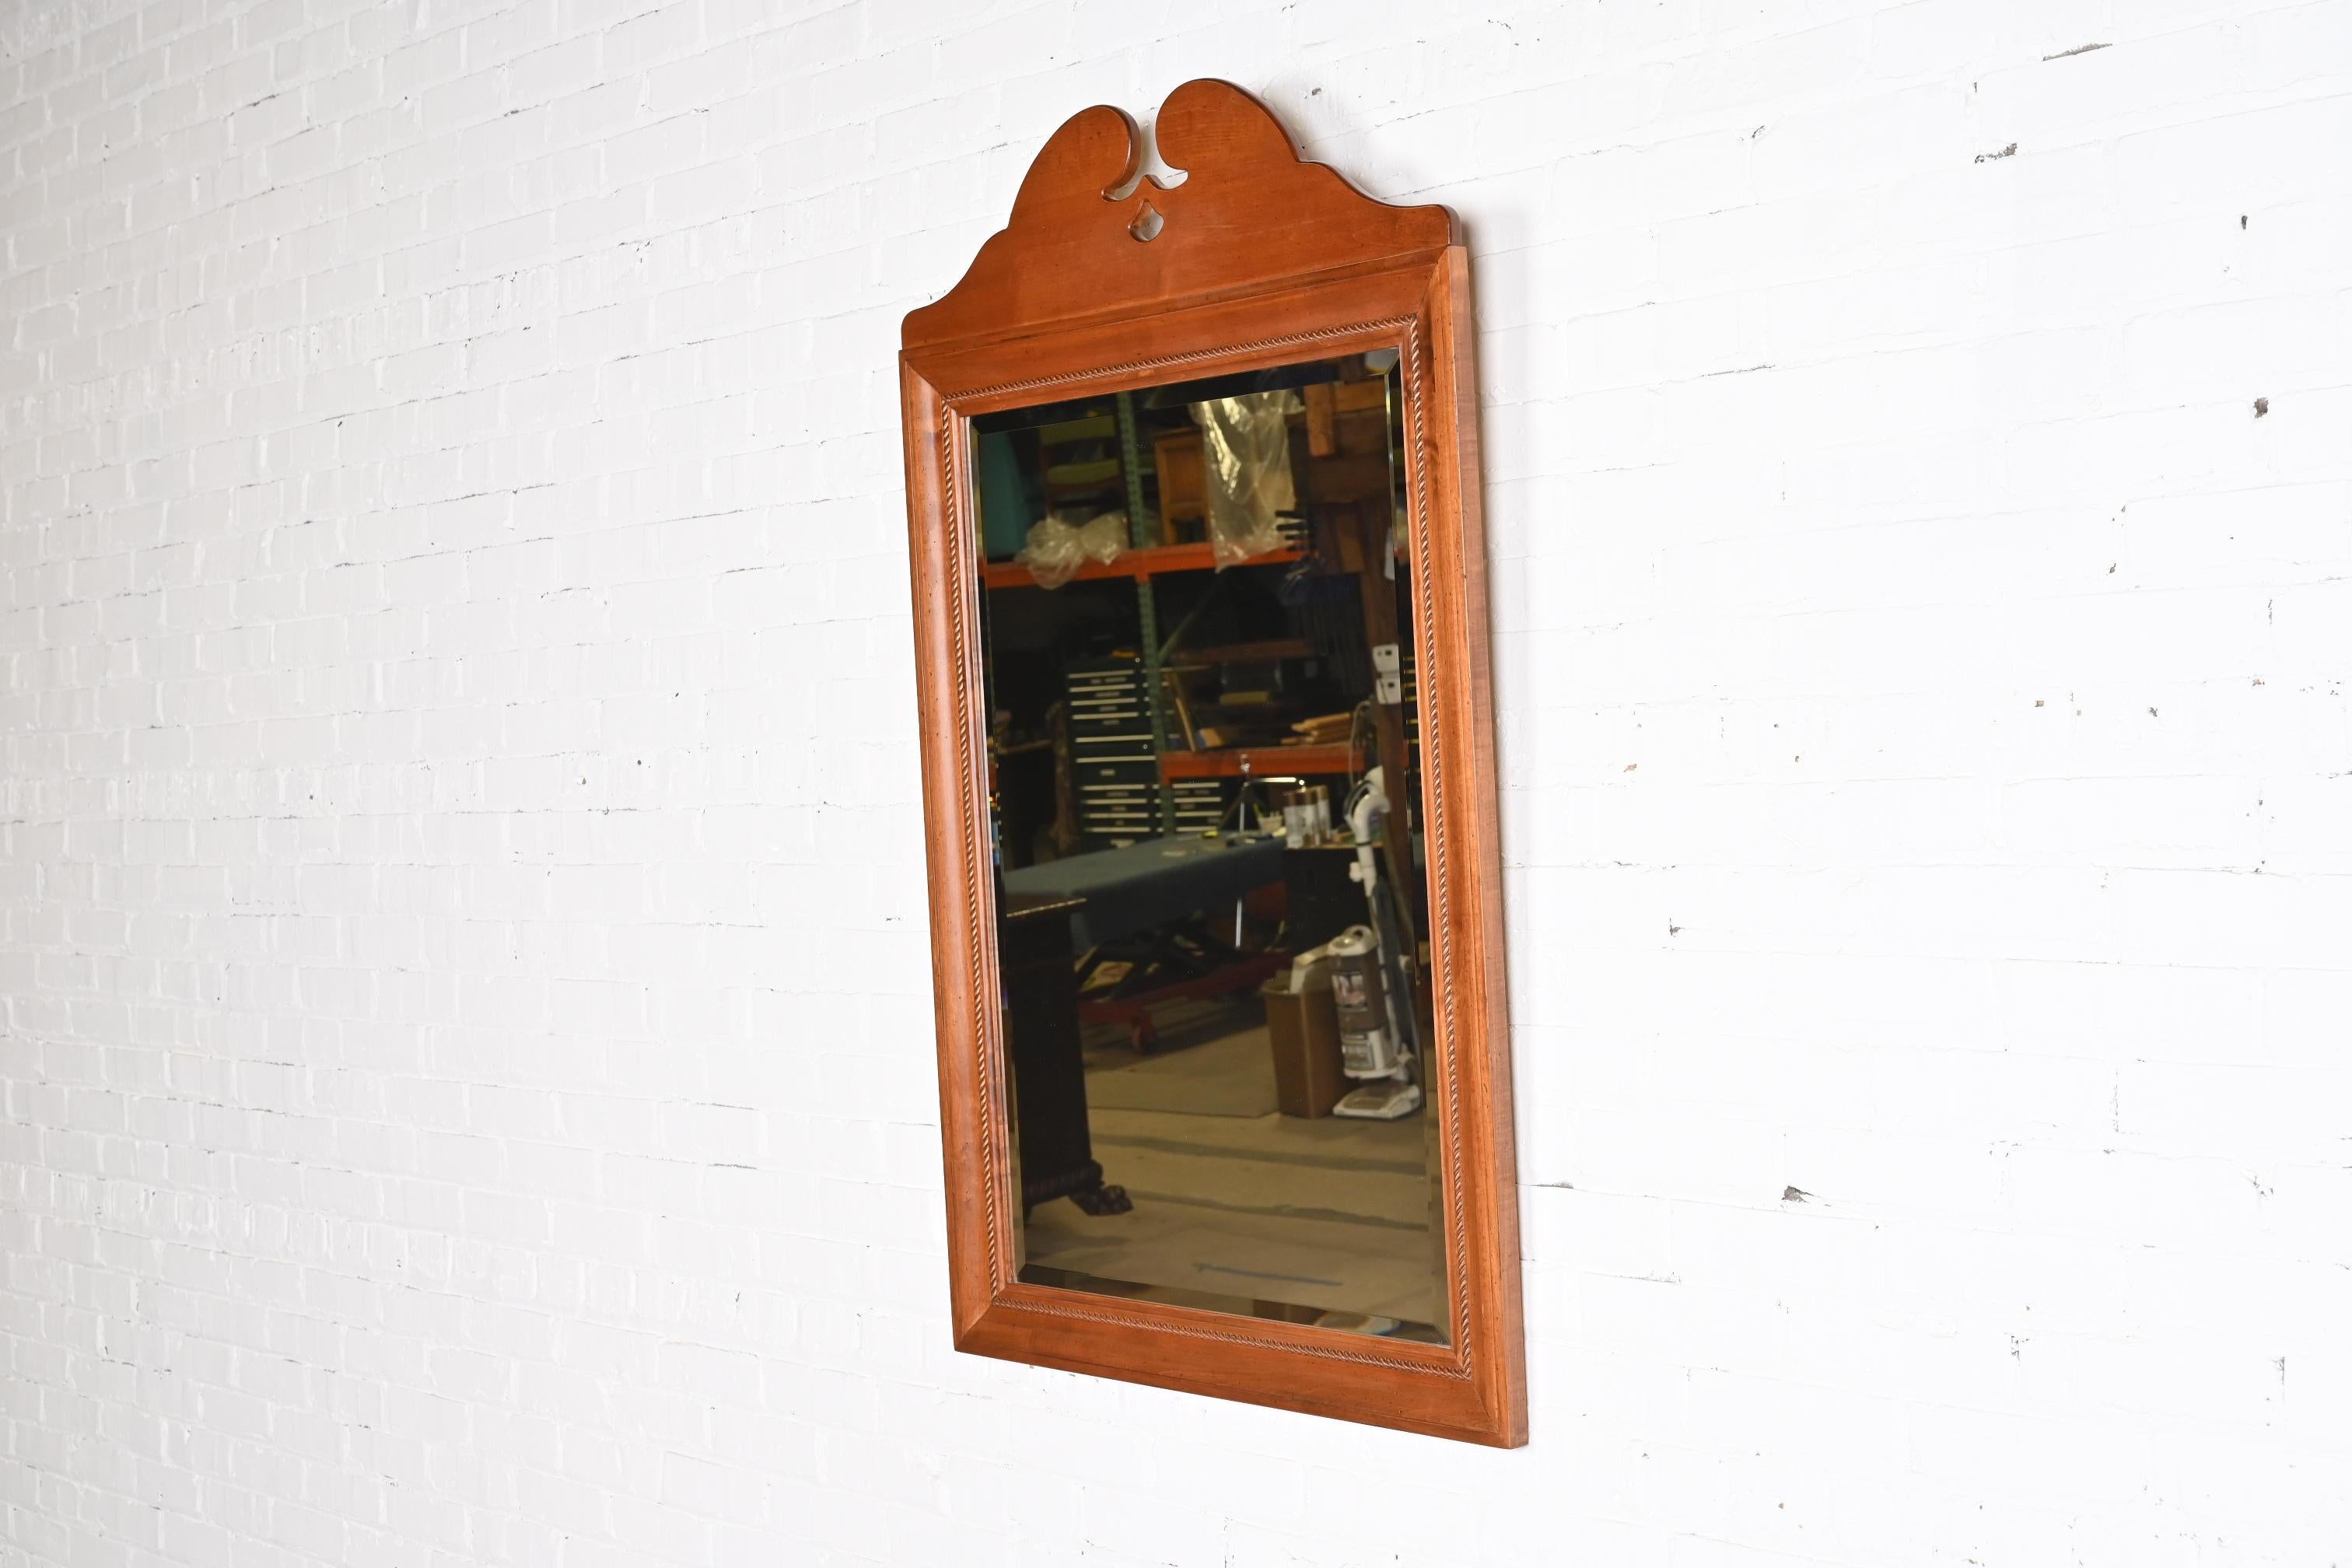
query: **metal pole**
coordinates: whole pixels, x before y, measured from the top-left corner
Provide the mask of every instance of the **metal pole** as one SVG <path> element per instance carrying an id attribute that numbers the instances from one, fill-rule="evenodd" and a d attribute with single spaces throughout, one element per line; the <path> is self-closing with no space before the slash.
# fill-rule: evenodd
<path id="1" fill-rule="evenodd" d="M 1176 814 L 1173 791 L 1160 761 L 1169 751 L 1166 706 L 1155 590 L 1149 574 L 1136 577 L 1140 637 L 1139 653 L 1158 776 L 1156 780 L 1160 831 L 1164 836 L 1174 833 Z M 1140 445 L 1131 393 L 1122 392 L 1116 395 L 1116 408 L 1131 542 L 1138 549 L 1156 542 L 1155 531 L 1146 531 Z"/>

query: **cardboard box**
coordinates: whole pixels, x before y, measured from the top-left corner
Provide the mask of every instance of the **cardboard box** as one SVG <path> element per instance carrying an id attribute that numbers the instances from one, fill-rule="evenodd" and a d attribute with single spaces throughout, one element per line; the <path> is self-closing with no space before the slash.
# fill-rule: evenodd
<path id="1" fill-rule="evenodd" d="M 1278 1103 L 1282 1114 L 1305 1118 L 1325 1117 L 1352 1085 L 1343 1073 L 1337 1017 L 1328 966 L 1318 966 L 1303 990 L 1293 991 L 1288 970 L 1275 976 L 1262 985 Z"/>

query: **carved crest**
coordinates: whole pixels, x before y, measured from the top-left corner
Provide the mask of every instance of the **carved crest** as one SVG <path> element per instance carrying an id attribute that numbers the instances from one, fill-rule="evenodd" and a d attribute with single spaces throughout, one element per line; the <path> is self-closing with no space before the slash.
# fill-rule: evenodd
<path id="1" fill-rule="evenodd" d="M 1161 108 L 1154 131 L 1161 158 L 1186 177 L 1170 185 L 1139 174 L 1144 135 L 1126 111 L 1111 106 L 1090 107 L 1064 122 L 1041 150 L 1021 184 L 1007 226 L 984 243 L 963 279 L 942 300 L 907 315 L 901 342 L 909 348 L 964 338 L 1004 336 L 1035 325 L 1265 286 L 1270 275 L 1328 273 L 1437 252 L 1456 238 L 1453 215 L 1442 205 L 1397 206 L 1365 196 L 1328 165 L 1305 162 L 1273 114 L 1245 90 L 1222 80 L 1202 78 L 1179 87 Z"/>

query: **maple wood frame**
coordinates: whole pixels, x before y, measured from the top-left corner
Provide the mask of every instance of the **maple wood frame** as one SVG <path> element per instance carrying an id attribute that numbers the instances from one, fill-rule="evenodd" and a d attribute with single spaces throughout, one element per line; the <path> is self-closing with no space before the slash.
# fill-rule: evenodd
<path id="1" fill-rule="evenodd" d="M 1526 1441 L 1525 1376 L 1473 331 L 1466 249 L 1446 207 L 1394 207 L 1360 195 L 1328 166 L 1306 163 L 1265 106 L 1230 83 L 1196 79 L 1171 94 L 1156 123 L 1159 148 L 1181 183 L 1139 178 L 1143 138 L 1123 110 L 1097 105 L 1063 123 L 1031 164 L 1005 229 L 987 241 L 954 290 L 905 318 L 900 358 L 954 1338 L 966 1352 L 1499 1446 Z M 1451 1343 L 1427 1344 L 1021 1282 L 1014 1274 L 1020 1199 L 1013 1189 L 989 830 L 971 416 L 1029 404 L 1377 349 L 1399 350 L 1421 709 L 1435 1029 L 1423 1074 L 1438 1131 Z"/>

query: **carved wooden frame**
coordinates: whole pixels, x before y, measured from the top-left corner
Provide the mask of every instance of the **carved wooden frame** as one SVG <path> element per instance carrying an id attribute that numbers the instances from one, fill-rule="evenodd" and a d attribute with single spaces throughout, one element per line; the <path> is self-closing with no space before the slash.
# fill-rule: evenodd
<path id="1" fill-rule="evenodd" d="M 1364 196 L 1328 166 L 1305 163 L 1271 113 L 1240 88 L 1204 79 L 1176 89 L 1158 117 L 1157 142 L 1181 183 L 1139 178 L 1143 137 L 1123 110 L 1097 105 L 1063 123 L 1030 166 L 1006 228 L 987 241 L 954 290 L 905 318 L 900 356 L 954 1336 L 959 1350 L 1495 1445 L 1526 1441 L 1525 1382 L 1473 330 L 1466 252 L 1452 213 L 1441 206 L 1395 207 Z M 1426 1077 L 1439 1131 L 1451 1344 L 1422 1344 L 1018 1281 L 1009 1228 L 1019 1211 L 1010 1165 L 999 991 L 988 832 L 969 419 L 1041 400 L 1038 395 L 1141 388 L 1176 369 L 1204 375 L 1380 347 L 1402 352 L 1422 715 L 1435 1031 Z"/>

